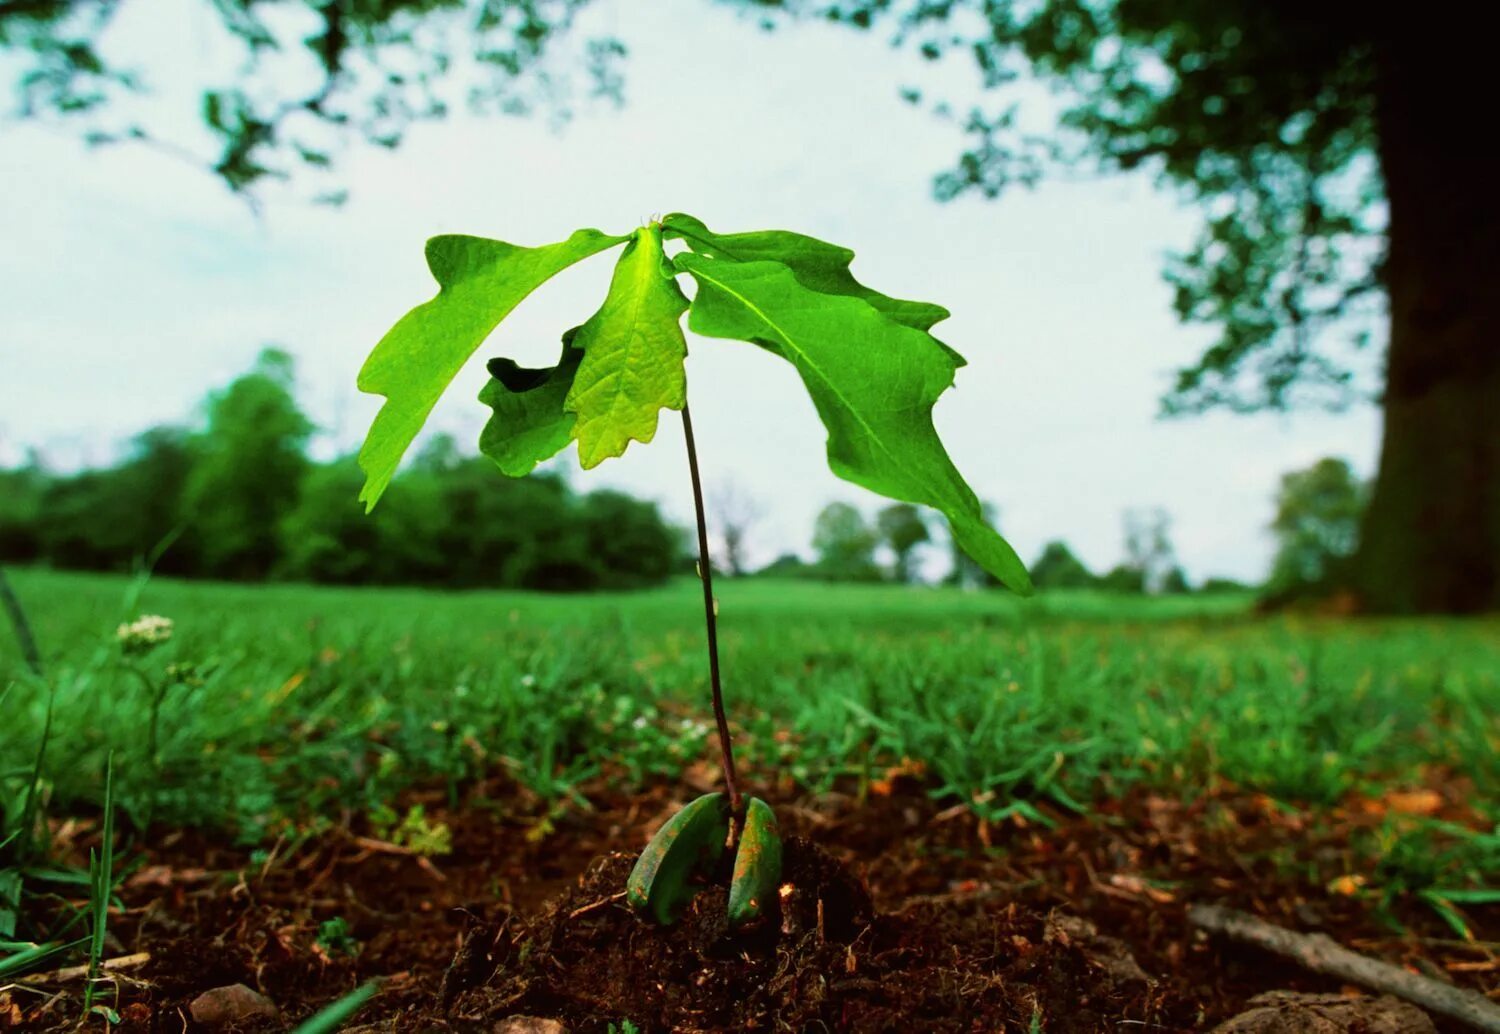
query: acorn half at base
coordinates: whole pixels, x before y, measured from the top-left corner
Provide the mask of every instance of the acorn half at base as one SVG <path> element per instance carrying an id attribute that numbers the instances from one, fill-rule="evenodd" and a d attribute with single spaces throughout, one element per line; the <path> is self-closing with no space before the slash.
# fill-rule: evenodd
<path id="1" fill-rule="evenodd" d="M 712 874 L 725 849 L 731 817 L 729 804 L 723 793 L 710 793 L 690 802 L 663 825 L 641 854 L 627 882 L 627 901 L 637 911 L 649 916 L 662 925 L 673 924 Z"/>
<path id="2" fill-rule="evenodd" d="M 747 807 L 745 825 L 736 853 L 727 911 L 730 929 L 736 929 L 761 919 L 776 898 L 782 868 L 782 845 L 774 812 L 765 802 L 757 798 L 750 798 Z"/>

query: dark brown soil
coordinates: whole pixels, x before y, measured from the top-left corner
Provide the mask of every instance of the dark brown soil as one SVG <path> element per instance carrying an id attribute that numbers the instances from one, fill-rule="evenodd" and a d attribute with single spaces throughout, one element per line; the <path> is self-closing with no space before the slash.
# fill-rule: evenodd
<path id="1" fill-rule="evenodd" d="M 837 861 L 806 840 L 791 837 L 786 846 L 785 885 L 794 888 L 780 917 L 755 934 L 726 935 L 724 890 L 702 892 L 679 925 L 665 929 L 644 924 L 614 898 L 635 859 L 620 853 L 600 858 L 570 894 L 530 923 L 479 928 L 473 942 L 488 949 L 497 971 L 468 970 L 481 986 L 455 995 L 453 1020 L 477 1030 L 516 1013 L 560 1018 L 569 1030 L 606 1031 L 610 1022 L 627 1017 L 644 1030 L 723 1030 L 960 1031 L 1028 1028 L 1033 1016 L 1053 1016 L 1049 1031 L 1095 1031 L 1128 1017 L 1156 1022 L 1164 1011 L 1145 974 L 1080 920 L 1049 919 L 1015 905 L 994 909 L 984 900 L 915 902 L 898 912 L 876 916 L 862 886 Z"/>
<path id="2" fill-rule="evenodd" d="M 370 977 L 383 977 L 382 989 L 357 1019 L 371 1030 L 491 1030 L 503 1016 L 526 1015 L 560 1018 L 569 1031 L 604 1031 L 629 1019 L 639 1030 L 986 1031 L 1202 1030 L 1237 1014 L 1253 996 L 1275 989 L 1338 993 L 1342 988 L 1248 949 L 1211 941 L 1188 927 L 1189 903 L 1220 901 L 1291 928 L 1324 932 L 1352 948 L 1500 998 L 1500 909 L 1475 907 L 1464 912 L 1474 937 L 1463 941 L 1422 905 L 1399 903 L 1385 916 L 1357 877 L 1372 878 L 1349 848 L 1352 835 L 1412 801 L 1355 801 L 1317 819 L 1231 789 L 1189 804 L 1135 791 L 1085 817 L 1056 816 L 1056 826 L 984 824 L 966 808 L 932 802 L 910 774 L 896 773 L 864 795 L 795 796 L 764 789 L 788 834 L 785 880 L 796 889 L 785 911 L 757 932 L 726 936 L 723 891 L 704 891 L 679 925 L 664 931 L 637 920 L 617 898 L 637 849 L 674 808 L 702 786 L 662 786 L 631 798 L 592 786 L 594 808 L 556 815 L 515 786 L 492 784 L 448 814 L 436 795 L 411 797 L 453 828 L 454 852 L 428 861 L 347 829 L 280 844 L 268 860 L 189 831 L 153 837 L 122 889 L 123 911 L 111 917 L 109 957 L 149 953 L 149 960 L 120 969 L 107 1000 L 126 1031 L 196 1031 L 189 1004 L 204 990 L 242 982 L 281 1008 L 281 1021 L 256 1020 L 215 1030 L 282 1031 Z M 82 1013 L 80 981 L 65 976 L 0 990 L 0 1029 L 71 1030 Z M 1423 809 L 1470 824 L 1461 786 L 1421 791 Z M 320 924 L 338 917 L 346 923 L 358 952 L 319 940 Z M 85 853 L 92 833 L 78 830 L 75 849 Z"/>

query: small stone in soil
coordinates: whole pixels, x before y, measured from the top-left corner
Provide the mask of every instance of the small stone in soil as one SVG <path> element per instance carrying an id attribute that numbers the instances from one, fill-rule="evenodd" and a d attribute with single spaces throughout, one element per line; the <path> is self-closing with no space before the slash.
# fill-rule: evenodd
<path id="1" fill-rule="evenodd" d="M 1377 998 L 1344 996 L 1336 994 L 1307 994 L 1285 991 L 1273 991 L 1252 998 L 1248 1004 L 1253 1008 L 1217 1026 L 1211 1034 L 1362 1034 L 1436 1034 L 1436 1029 L 1427 1015 L 1415 1006 L 1390 996 Z"/>
<path id="2" fill-rule="evenodd" d="M 258 1018 L 275 1019 L 281 1015 L 276 1005 L 267 998 L 243 984 L 238 983 L 212 989 L 201 994 L 192 1001 L 189 1010 L 195 1021 L 206 1026 L 221 1026 Z"/>
<path id="3" fill-rule="evenodd" d="M 514 1016 L 503 1019 L 496 1023 L 492 1029 L 492 1034 L 566 1034 L 566 1028 L 558 1020 L 529 1016 Z"/>

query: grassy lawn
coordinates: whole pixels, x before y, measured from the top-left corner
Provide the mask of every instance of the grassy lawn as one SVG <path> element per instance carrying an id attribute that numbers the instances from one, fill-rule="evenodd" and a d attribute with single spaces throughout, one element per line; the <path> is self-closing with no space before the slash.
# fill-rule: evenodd
<path id="1" fill-rule="evenodd" d="M 1330 806 L 1353 793 L 1378 793 L 1442 777 L 1469 785 L 1481 814 L 1500 820 L 1500 622 L 1255 618 L 1243 597 L 1122 599 L 1084 592 L 1023 601 L 999 593 L 745 581 L 720 586 L 726 692 L 752 783 L 789 780 L 814 790 L 851 777 L 861 786 L 905 758 L 923 766 L 929 788 L 993 818 L 1037 808 L 1084 809 L 1141 782 L 1187 799 L 1228 783 L 1295 803 Z M 698 586 L 689 580 L 639 594 L 584 596 L 240 586 L 23 571 L 12 574 L 45 653 L 46 681 L 26 675 L 7 629 L 0 658 L 0 755 L 11 796 L 28 777 L 50 700 L 53 715 L 44 773 L 53 814 L 89 807 L 101 798 L 106 754 L 115 754 L 115 799 L 133 820 L 225 828 L 247 841 L 377 808 L 412 783 L 459 785 L 500 765 L 543 797 L 564 801 L 602 770 L 628 786 L 676 776 L 712 754 Z M 174 620 L 173 640 L 142 656 L 124 657 L 112 632 L 132 608 Z"/>

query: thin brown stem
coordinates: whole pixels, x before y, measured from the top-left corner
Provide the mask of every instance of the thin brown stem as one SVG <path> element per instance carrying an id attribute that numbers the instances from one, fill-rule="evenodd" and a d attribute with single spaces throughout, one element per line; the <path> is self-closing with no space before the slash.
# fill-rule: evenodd
<path id="1" fill-rule="evenodd" d="M 713 708 L 717 725 L 725 782 L 733 814 L 739 817 L 742 809 L 742 800 L 737 784 L 730 732 L 723 701 L 718 652 L 716 618 L 705 511 L 694 436 L 688 406 L 684 404 L 682 414 L 685 440 L 694 498 L 699 552 L 699 569 L 703 590 Z"/>

